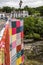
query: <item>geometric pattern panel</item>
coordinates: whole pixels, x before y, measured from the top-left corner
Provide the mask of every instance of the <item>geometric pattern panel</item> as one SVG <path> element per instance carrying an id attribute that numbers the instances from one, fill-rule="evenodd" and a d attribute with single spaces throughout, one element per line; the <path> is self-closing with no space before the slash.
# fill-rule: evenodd
<path id="1" fill-rule="evenodd" d="M 24 59 L 23 55 L 24 57 L 24 53 L 22 45 L 23 45 L 22 41 L 24 36 L 23 33 L 23 20 L 19 20 L 15 19 L 17 20 L 13 19 L 14 20 L 11 20 L 10 24 L 12 25 L 10 26 L 12 29 L 12 36 L 11 34 L 12 38 L 12 43 L 11 41 L 12 45 L 12 49 L 11 52 L 13 49 L 17 49 L 13 51 L 12 54 L 13 54 L 12 56 L 13 58 L 16 54 L 16 64 L 12 61 L 12 65 L 15 64 L 16 65 L 22 65 L 22 64 L 24 60 L 23 57 Z M 16 51 L 16 53 L 14 55 L 13 52 L 14 52 Z"/>
<path id="2" fill-rule="evenodd" d="M 24 38 L 23 31 L 23 20 L 13 19 L 12 18 L 9 22 L 8 21 L 4 27 L 4 31 L 3 34 L 1 38 L 2 38 L 0 41 L 0 65 L 22 65 L 24 61 L 24 56 L 23 43 L 23 36 Z"/>

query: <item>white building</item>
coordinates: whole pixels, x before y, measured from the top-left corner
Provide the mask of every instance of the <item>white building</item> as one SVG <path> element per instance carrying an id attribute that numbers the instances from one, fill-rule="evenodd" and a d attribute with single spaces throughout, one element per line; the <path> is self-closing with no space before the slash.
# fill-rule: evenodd
<path id="1" fill-rule="evenodd" d="M 5 13 L 0 13 L 0 20 L 2 17 L 2 20 L 5 16 Z"/>
<path id="2" fill-rule="evenodd" d="M 28 11 L 23 11 L 23 15 L 22 13 L 23 17 L 28 17 L 29 16 Z"/>
<path id="3" fill-rule="evenodd" d="M 28 17 L 29 16 L 28 11 L 20 11 L 22 12 L 18 11 L 13 11 L 15 12 L 11 13 L 11 18 L 13 13 L 14 17 L 17 17 L 15 18 L 20 17 Z"/>

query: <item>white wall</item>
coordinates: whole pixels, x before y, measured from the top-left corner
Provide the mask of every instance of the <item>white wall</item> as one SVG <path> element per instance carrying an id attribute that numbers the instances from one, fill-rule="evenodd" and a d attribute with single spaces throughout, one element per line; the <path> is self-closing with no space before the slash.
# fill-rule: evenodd
<path id="1" fill-rule="evenodd" d="M 20 16 L 24 17 L 28 16 L 26 17 L 30 16 L 28 15 L 28 11 L 24 11 L 20 13 L 21 12 L 16 12 L 16 10 L 14 13 L 14 17 L 22 17 Z M 11 16 L 12 16 L 12 15 L 11 14 Z"/>

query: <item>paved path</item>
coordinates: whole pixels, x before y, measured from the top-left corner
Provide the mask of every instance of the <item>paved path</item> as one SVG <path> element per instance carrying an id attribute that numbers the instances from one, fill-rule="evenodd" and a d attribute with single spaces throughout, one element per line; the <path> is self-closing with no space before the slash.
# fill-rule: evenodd
<path id="1" fill-rule="evenodd" d="M 0 32 L 4 26 L 6 22 L 5 20 L 1 20 L 0 18 Z"/>

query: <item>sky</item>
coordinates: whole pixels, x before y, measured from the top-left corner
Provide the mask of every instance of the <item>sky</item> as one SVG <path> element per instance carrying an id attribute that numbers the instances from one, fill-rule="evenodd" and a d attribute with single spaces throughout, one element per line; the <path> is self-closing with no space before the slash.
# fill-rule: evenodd
<path id="1" fill-rule="evenodd" d="M 30 7 L 36 7 L 43 6 L 43 0 L 22 0 L 23 1 L 22 6 L 22 8 L 27 5 Z M 19 2 L 20 0 L 0 0 L 0 7 L 7 6 L 18 8 L 19 8 Z"/>

